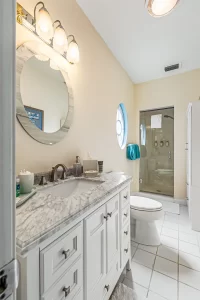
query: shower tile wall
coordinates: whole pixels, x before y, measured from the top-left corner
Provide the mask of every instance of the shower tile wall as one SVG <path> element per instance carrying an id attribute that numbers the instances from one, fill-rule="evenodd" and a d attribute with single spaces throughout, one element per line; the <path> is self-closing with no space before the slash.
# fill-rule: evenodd
<path id="1" fill-rule="evenodd" d="M 140 191 L 161 194 L 165 195 L 174 196 L 174 108 L 169 108 L 165 109 L 150 111 L 140 112 L 140 146 L 141 150 L 140 169 Z M 155 115 L 162 115 L 162 124 L 161 128 L 151 128 L 151 116 Z"/>

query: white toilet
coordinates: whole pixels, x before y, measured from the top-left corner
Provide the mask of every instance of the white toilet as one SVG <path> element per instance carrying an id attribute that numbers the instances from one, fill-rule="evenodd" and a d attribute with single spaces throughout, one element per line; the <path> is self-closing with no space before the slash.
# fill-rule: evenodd
<path id="1" fill-rule="evenodd" d="M 155 221 L 161 219 L 163 216 L 163 211 L 162 204 L 159 202 L 148 198 L 136 196 L 130 196 L 131 216 L 131 235 L 135 242 L 146 245 L 152 246 L 156 246 L 160 245 L 160 237 L 156 225 Z M 135 228 L 133 227 L 135 223 Z"/>

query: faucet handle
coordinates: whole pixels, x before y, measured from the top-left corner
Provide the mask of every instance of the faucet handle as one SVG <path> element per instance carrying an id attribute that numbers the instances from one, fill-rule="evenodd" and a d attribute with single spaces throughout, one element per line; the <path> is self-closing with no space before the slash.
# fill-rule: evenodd
<path id="1" fill-rule="evenodd" d="M 46 179 L 44 175 L 42 175 L 41 178 L 39 185 L 46 185 L 47 183 Z"/>
<path id="2" fill-rule="evenodd" d="M 61 177 L 61 180 L 65 180 L 67 177 L 66 171 L 63 170 Z"/>

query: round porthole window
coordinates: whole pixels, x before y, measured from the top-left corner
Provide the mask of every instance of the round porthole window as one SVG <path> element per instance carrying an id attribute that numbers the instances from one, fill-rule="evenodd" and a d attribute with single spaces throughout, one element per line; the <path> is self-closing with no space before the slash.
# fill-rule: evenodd
<path id="1" fill-rule="evenodd" d="M 116 124 L 116 128 L 117 138 L 120 148 L 123 149 L 125 148 L 127 142 L 128 128 L 127 113 L 125 107 L 123 103 L 121 103 L 118 107 L 117 111 Z"/>

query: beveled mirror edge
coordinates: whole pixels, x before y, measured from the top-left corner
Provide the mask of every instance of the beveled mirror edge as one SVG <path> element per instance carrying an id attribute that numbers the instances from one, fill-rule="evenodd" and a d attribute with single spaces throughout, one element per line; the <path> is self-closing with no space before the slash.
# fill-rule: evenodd
<path id="1" fill-rule="evenodd" d="M 73 120 L 74 110 L 74 102 L 73 93 L 70 81 L 67 73 L 60 69 L 60 73 L 61 72 L 65 80 L 68 90 L 68 113 L 64 123 L 62 127 L 57 131 L 53 133 L 46 133 L 42 131 L 38 128 L 30 121 L 25 109 L 23 103 L 20 90 L 20 77 L 25 63 L 29 59 L 39 53 L 29 49 L 26 42 L 17 48 L 16 55 L 16 116 L 19 122 L 25 131 L 35 140 L 43 144 L 49 145 L 53 145 L 61 141 L 69 130 L 71 126 Z M 38 46 L 38 42 L 36 42 Z"/>

